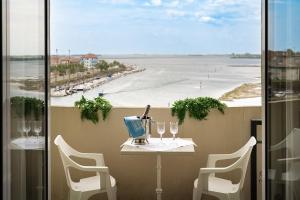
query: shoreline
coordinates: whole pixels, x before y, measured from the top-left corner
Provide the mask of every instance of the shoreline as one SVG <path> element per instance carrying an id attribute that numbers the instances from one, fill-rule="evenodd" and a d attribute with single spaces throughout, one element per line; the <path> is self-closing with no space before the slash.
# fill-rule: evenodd
<path id="1" fill-rule="evenodd" d="M 228 92 L 225 93 L 218 99 L 222 101 L 228 101 L 226 102 L 232 101 L 244 99 L 247 99 L 261 97 L 261 83 L 245 83 L 241 85 Z"/>
<path id="2" fill-rule="evenodd" d="M 147 69 L 143 68 L 140 69 L 136 67 L 132 68 L 129 70 L 125 70 L 121 72 L 117 72 L 112 74 L 111 76 L 107 76 L 99 78 L 98 76 L 95 76 L 89 79 L 82 80 L 75 83 L 72 83 L 72 85 L 68 87 L 66 86 L 60 89 L 52 88 L 51 87 L 50 96 L 53 97 L 63 97 L 71 95 L 78 92 L 79 91 L 87 91 L 100 86 L 104 84 L 122 77 L 135 73 L 141 72 L 146 70 Z"/>

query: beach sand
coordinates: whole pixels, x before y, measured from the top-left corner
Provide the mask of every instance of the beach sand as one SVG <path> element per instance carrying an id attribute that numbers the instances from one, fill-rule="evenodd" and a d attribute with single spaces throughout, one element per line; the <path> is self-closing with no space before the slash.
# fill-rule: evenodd
<path id="1" fill-rule="evenodd" d="M 261 83 L 246 83 L 238 87 L 233 90 L 226 93 L 218 99 L 222 101 L 223 102 L 228 106 L 232 107 L 245 106 L 261 106 Z"/>
<path id="2" fill-rule="evenodd" d="M 261 83 L 245 83 L 231 91 L 228 92 L 222 95 L 219 99 L 219 100 L 224 101 L 230 101 L 238 99 L 251 98 L 260 97 L 261 95 Z"/>

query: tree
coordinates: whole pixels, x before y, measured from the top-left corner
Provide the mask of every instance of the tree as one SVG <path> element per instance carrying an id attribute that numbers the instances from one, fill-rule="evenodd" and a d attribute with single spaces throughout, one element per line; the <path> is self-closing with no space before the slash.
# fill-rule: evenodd
<path id="1" fill-rule="evenodd" d="M 120 66 L 120 63 L 118 61 L 114 60 L 113 62 L 108 65 L 111 67 Z"/>
<path id="2" fill-rule="evenodd" d="M 75 74 L 77 71 L 76 64 L 69 64 L 69 70 L 71 71 L 69 71 L 71 74 Z"/>
<path id="3" fill-rule="evenodd" d="M 65 64 L 58 64 L 56 68 L 59 73 L 59 75 L 64 76 L 62 75 L 66 75 L 67 68 Z"/>
<path id="4" fill-rule="evenodd" d="M 76 64 L 77 78 L 78 80 L 78 75 L 80 75 L 82 75 L 78 73 L 80 72 L 81 73 L 85 71 L 84 65 L 82 64 Z"/>
<path id="5" fill-rule="evenodd" d="M 58 73 L 57 66 L 53 65 L 54 66 L 50 66 L 50 72 L 54 74 L 54 83 L 58 82 L 57 81 L 57 77 Z"/>
<path id="6" fill-rule="evenodd" d="M 86 71 L 85 70 L 85 68 L 83 64 L 76 64 L 77 70 L 77 71 L 82 72 Z"/>
<path id="7" fill-rule="evenodd" d="M 102 70 L 100 71 L 104 71 L 108 70 L 109 66 L 110 67 L 108 63 L 104 60 L 100 60 L 96 65 L 95 67 L 98 69 Z"/>

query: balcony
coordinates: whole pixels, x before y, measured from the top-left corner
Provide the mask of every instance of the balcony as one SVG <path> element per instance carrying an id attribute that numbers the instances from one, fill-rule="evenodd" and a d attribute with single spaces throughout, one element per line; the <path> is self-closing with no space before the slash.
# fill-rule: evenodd
<path id="1" fill-rule="evenodd" d="M 79 109 L 72 107 L 51 107 L 51 142 L 60 133 L 70 145 L 82 152 L 96 152 L 104 154 L 106 165 L 109 166 L 111 175 L 115 177 L 117 181 L 118 193 L 118 199 L 127 200 L 152 200 L 156 198 L 155 190 L 156 186 L 156 165 L 155 156 L 149 155 L 129 156 L 120 154 L 120 146 L 128 137 L 127 130 L 123 122 L 123 116 L 136 115 L 143 112 L 143 108 L 113 108 L 106 121 L 100 121 L 95 125 L 88 121 L 81 121 Z M 215 153 L 231 153 L 240 148 L 250 138 L 250 119 L 261 118 L 261 107 L 227 107 L 224 115 L 217 111 L 213 111 L 208 115 L 208 120 L 197 121 L 188 117 L 179 129 L 178 137 L 193 138 L 194 142 L 199 146 L 195 148 L 195 153 L 188 155 L 162 155 L 162 177 L 163 199 L 177 200 L 192 199 L 193 182 L 198 175 L 200 167 L 205 167 L 208 154 Z M 64 200 L 68 198 L 68 188 L 61 160 L 56 146 L 51 143 L 51 180 L 52 178 L 51 191 L 52 199 L 59 200 Z M 169 108 L 151 108 L 151 115 L 155 120 L 174 121 L 177 119 L 172 117 Z M 250 164 L 247 173 L 246 180 L 242 194 L 241 199 L 246 200 L 250 200 Z M 238 172 L 219 175 L 228 178 L 234 181 L 240 177 Z M 78 178 L 87 175 L 77 171 L 72 171 L 72 176 Z M 171 134 L 167 130 L 163 137 L 171 137 Z M 159 137 L 155 130 L 153 137 Z M 106 195 L 101 195 L 101 199 L 106 199 Z M 218 167 L 227 163 L 218 163 Z M 98 195 L 90 199 L 99 199 Z M 258 153 L 258 161 L 262 153 Z M 83 164 L 88 164 L 85 160 Z"/>

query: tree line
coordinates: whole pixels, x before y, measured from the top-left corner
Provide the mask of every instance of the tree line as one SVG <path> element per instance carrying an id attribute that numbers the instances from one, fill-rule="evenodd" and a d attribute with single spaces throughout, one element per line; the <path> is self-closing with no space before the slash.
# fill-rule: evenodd
<path id="1" fill-rule="evenodd" d="M 74 74 L 78 72 L 84 72 L 88 70 L 89 69 L 85 68 L 83 64 L 76 63 L 72 63 L 70 64 L 61 64 L 53 65 L 50 67 L 50 71 L 52 72 L 56 72 L 61 76 L 68 74 Z M 95 66 L 95 68 L 101 71 L 108 71 L 109 69 L 110 68 L 115 67 L 117 66 L 118 68 L 125 69 L 126 67 L 124 64 L 114 60 L 113 62 L 109 63 L 108 62 L 104 60 L 100 60 Z"/>

